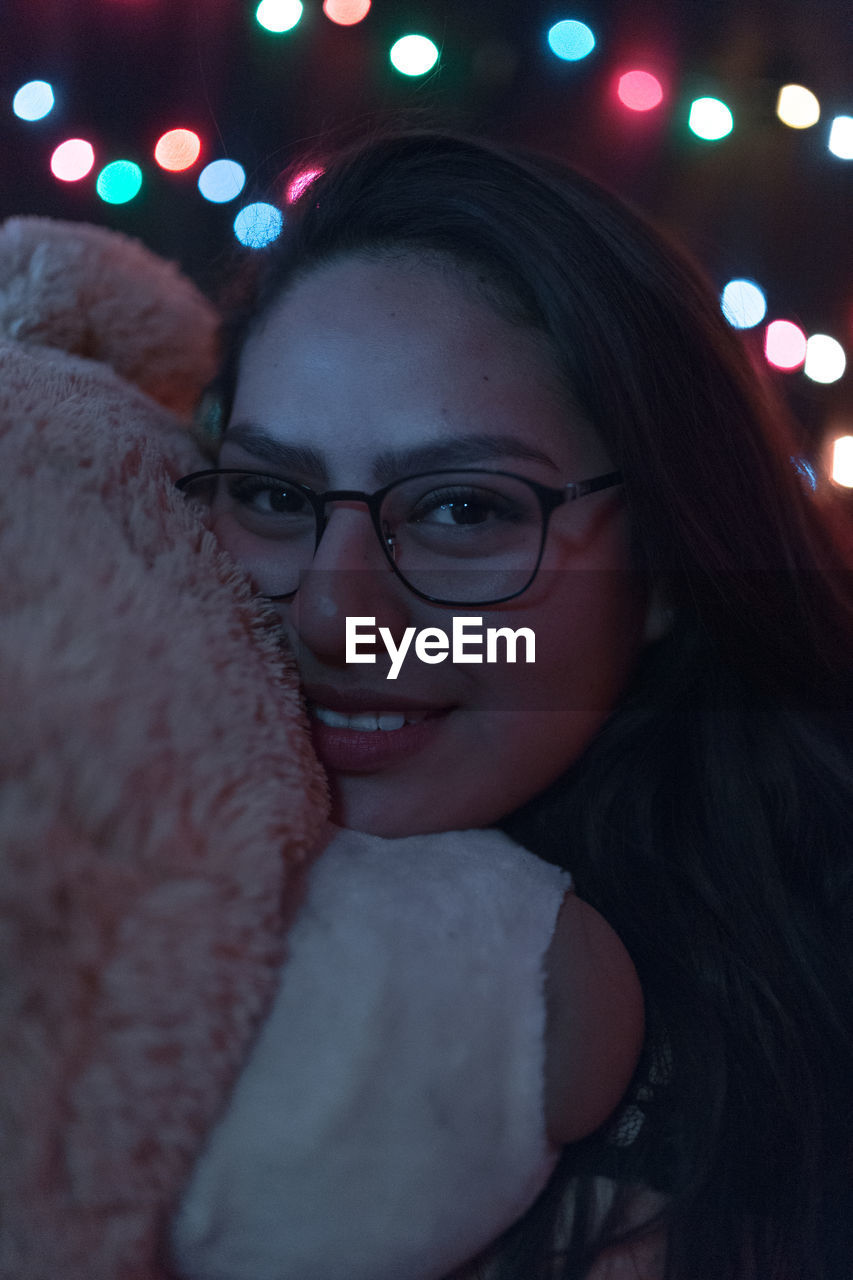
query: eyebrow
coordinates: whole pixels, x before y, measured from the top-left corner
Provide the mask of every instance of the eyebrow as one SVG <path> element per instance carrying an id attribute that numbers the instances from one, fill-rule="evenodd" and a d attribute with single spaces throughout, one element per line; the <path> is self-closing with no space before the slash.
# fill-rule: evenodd
<path id="1" fill-rule="evenodd" d="M 239 424 L 226 430 L 221 445 L 232 444 L 283 472 L 293 472 L 309 474 L 328 483 L 328 473 L 323 455 L 315 449 L 281 441 L 254 424 Z"/>
<path id="2" fill-rule="evenodd" d="M 507 434 L 480 434 L 460 437 L 453 436 L 403 450 L 386 449 L 373 460 L 373 471 L 377 484 L 382 486 L 402 477 L 422 471 L 460 466 L 507 457 L 543 463 L 554 471 L 559 473 L 559 468 L 552 457 L 519 437 Z M 292 471 L 315 476 L 328 483 L 328 469 L 323 454 L 310 447 L 280 441 L 255 424 L 247 423 L 228 428 L 222 443 L 230 443 L 285 472 Z"/>

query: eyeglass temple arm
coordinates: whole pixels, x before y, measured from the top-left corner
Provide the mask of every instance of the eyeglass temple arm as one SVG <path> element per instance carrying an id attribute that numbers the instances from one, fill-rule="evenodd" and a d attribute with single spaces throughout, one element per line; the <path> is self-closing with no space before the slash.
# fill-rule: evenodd
<path id="1" fill-rule="evenodd" d="M 622 474 L 618 470 L 586 481 L 573 483 L 565 486 L 570 501 L 598 491 L 613 487 L 622 482 Z"/>

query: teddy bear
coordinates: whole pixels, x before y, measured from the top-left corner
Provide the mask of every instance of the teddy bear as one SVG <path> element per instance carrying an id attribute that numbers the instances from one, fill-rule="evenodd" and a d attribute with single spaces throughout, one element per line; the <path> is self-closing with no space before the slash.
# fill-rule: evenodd
<path id="1" fill-rule="evenodd" d="M 218 320 L 214 308 L 177 269 L 125 235 L 92 226 L 16 217 L 0 229 L 0 597 L 0 940 L 0 1142 L 0 1273 L 4 1280 L 152 1280 L 161 1273 L 162 1220 L 231 1084 L 270 998 L 281 956 L 286 889 L 324 826 L 327 808 L 325 780 L 310 749 L 292 661 L 279 642 L 268 611 L 173 487 L 176 476 L 207 464 L 191 414 L 215 368 Z"/>
<path id="2" fill-rule="evenodd" d="M 17 217 L 0 227 L 0 697 L 0 1280 L 441 1280 L 484 1249 L 525 1212 L 548 1181 L 560 1153 L 545 1124 L 546 959 L 572 880 L 495 830 L 446 832 L 386 839 L 330 825 L 329 786 L 313 752 L 296 670 L 279 618 L 175 485 L 179 476 L 210 466 L 213 453 L 194 413 L 218 360 L 218 313 L 179 270 L 123 234 L 81 224 Z"/>

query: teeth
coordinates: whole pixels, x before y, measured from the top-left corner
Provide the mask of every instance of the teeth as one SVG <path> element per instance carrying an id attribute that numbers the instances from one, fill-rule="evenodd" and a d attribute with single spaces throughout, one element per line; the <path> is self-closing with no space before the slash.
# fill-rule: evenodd
<path id="1" fill-rule="evenodd" d="M 332 727 L 353 729 L 363 731 L 388 731 L 400 729 L 407 723 L 418 723 L 425 718 L 427 712 L 417 711 L 406 713 L 393 711 L 385 712 L 349 714 L 338 712 L 315 704 L 311 709 L 311 714 L 322 723 Z"/>

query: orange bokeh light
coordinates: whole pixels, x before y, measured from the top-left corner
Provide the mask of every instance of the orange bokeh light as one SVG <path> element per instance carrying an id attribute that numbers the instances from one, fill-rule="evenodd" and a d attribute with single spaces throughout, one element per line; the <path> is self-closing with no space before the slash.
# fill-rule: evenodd
<path id="1" fill-rule="evenodd" d="M 371 0 L 324 0 L 323 7 L 324 14 L 332 21 L 339 25 L 347 26 L 356 24 L 365 18 L 371 7 Z"/>
<path id="2" fill-rule="evenodd" d="M 154 156 L 158 165 L 167 171 L 176 172 L 184 171 L 192 166 L 200 155 L 201 143 L 197 134 L 190 130 L 182 128 L 178 128 L 169 131 L 161 136 L 155 147 Z"/>

